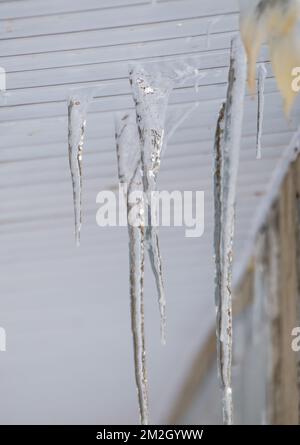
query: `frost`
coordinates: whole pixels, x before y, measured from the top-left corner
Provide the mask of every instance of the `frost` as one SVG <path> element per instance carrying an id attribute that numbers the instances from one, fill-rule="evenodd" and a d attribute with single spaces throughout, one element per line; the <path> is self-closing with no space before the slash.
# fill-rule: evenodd
<path id="1" fill-rule="evenodd" d="M 144 262 L 145 236 L 144 203 L 141 195 L 136 194 L 136 198 L 133 202 L 130 198 L 132 192 L 142 191 L 142 186 L 139 138 L 134 114 L 128 114 L 119 121 L 116 121 L 116 143 L 118 166 L 118 174 L 120 183 L 128 186 L 126 198 L 127 200 L 127 211 L 129 242 L 130 278 L 131 322 L 134 352 L 135 376 L 138 395 L 140 415 L 140 420 L 143 425 L 148 425 L 148 397 L 146 363 L 145 337 L 144 320 Z M 139 209 L 140 221 L 140 225 L 133 227 L 130 223 L 130 213 L 134 206 Z"/>
<path id="2" fill-rule="evenodd" d="M 265 81 L 267 74 L 266 68 L 264 64 L 260 64 L 258 68 L 258 99 L 257 122 L 257 126 L 256 149 L 256 158 L 261 160 L 262 154 L 261 146 L 262 130 L 263 126 L 264 108 L 264 103 L 265 99 L 264 97 Z"/>
<path id="3" fill-rule="evenodd" d="M 231 49 L 230 63 L 226 103 L 222 106 L 217 124 L 214 153 L 215 159 L 214 186 L 215 206 L 215 224 L 214 241 L 216 270 L 215 287 L 215 299 L 217 311 L 216 320 L 216 326 L 218 353 L 218 365 L 223 397 L 223 418 L 225 424 L 233 424 L 232 394 L 231 387 L 232 343 L 232 268 L 236 189 L 242 128 L 246 75 L 246 64 L 245 55 L 239 39 L 233 39 Z"/>
<path id="4" fill-rule="evenodd" d="M 85 89 L 83 90 L 78 90 L 70 95 L 68 102 L 68 141 L 69 163 L 72 181 L 75 224 L 75 237 L 76 245 L 80 246 L 80 233 L 82 221 L 82 162 L 87 110 L 88 106 L 93 96 L 93 90 L 89 89 Z"/>

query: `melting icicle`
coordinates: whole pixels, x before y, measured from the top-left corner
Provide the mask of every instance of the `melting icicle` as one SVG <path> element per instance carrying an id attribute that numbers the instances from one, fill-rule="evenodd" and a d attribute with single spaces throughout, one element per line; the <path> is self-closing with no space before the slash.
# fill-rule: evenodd
<path id="1" fill-rule="evenodd" d="M 163 155 L 168 142 L 177 130 L 184 122 L 199 106 L 199 102 L 178 107 L 178 109 L 171 110 L 173 111 L 168 114 L 166 120 L 166 126 L 165 124 L 166 130 L 165 141 L 164 146 L 162 151 Z"/>
<path id="2" fill-rule="evenodd" d="M 298 92 L 297 89 L 291 88 L 292 74 L 293 69 L 300 66 L 299 24 L 300 10 L 300 4 L 299 0 L 240 0 L 240 28 L 241 34 L 247 54 L 248 64 L 248 81 L 250 93 L 254 93 L 255 88 L 256 66 L 256 61 L 261 47 L 264 42 L 268 44 L 272 67 L 277 83 L 279 89 L 284 100 L 284 106 L 286 115 L 288 116 Z"/>
<path id="3" fill-rule="evenodd" d="M 261 159 L 262 155 L 261 145 L 262 131 L 263 126 L 264 108 L 264 96 L 265 80 L 267 75 L 267 71 L 265 66 L 264 64 L 260 64 L 258 68 L 258 98 L 257 121 L 257 127 L 256 150 L 256 157 L 257 159 Z"/>
<path id="4" fill-rule="evenodd" d="M 199 81 L 207 76 L 207 72 L 200 72 L 200 71 L 197 67 L 194 71 L 195 75 L 195 82 L 194 87 L 196 95 L 198 95 L 199 91 Z"/>
<path id="5" fill-rule="evenodd" d="M 148 424 L 148 395 L 145 356 L 146 358 L 145 348 L 143 288 L 144 262 L 144 252 L 145 236 L 144 227 L 145 223 L 144 218 L 144 201 L 138 197 L 139 201 L 132 202 L 127 201 L 127 219 L 130 223 L 130 213 L 135 207 L 135 215 L 137 207 L 141 224 L 137 227 L 133 227 L 128 223 L 130 260 L 130 286 L 131 308 L 131 317 L 134 351 L 135 373 L 139 402 L 141 422 L 144 424 Z M 131 113 L 116 121 L 116 140 L 119 182 L 123 187 L 124 193 L 126 189 L 126 201 L 132 192 L 142 192 L 141 151 L 138 131 L 135 114 Z M 174 109 L 168 116 L 166 122 L 166 140 L 167 142 L 181 124 L 192 112 L 198 106 L 196 104 Z"/>
<path id="6" fill-rule="evenodd" d="M 75 224 L 75 235 L 76 245 L 80 246 L 80 233 L 82 221 L 82 160 L 86 121 L 87 109 L 93 94 L 91 90 L 75 91 L 70 97 L 68 103 L 68 142 L 69 162 L 72 181 Z"/>
<path id="7" fill-rule="evenodd" d="M 166 303 L 165 298 L 159 242 L 157 225 L 152 223 L 156 218 L 156 210 L 152 205 L 151 197 L 157 189 L 157 179 L 160 168 L 162 151 L 165 143 L 165 121 L 169 98 L 171 92 L 175 85 L 191 77 L 194 78 L 201 75 L 193 67 L 184 63 L 179 65 L 166 68 L 163 64 L 147 66 L 147 69 L 140 65 L 133 66 L 129 72 L 136 108 L 137 122 L 139 131 L 141 146 L 141 157 L 143 173 L 143 184 L 145 195 L 147 210 L 147 221 L 146 238 L 147 246 L 152 268 L 156 281 L 159 299 L 159 303 L 161 320 L 161 335 L 162 343 L 165 343 L 166 320 L 165 309 Z"/>
<path id="8" fill-rule="evenodd" d="M 221 306 L 222 271 L 221 243 L 222 223 L 222 165 L 223 161 L 222 156 L 222 152 L 224 129 L 224 125 L 225 103 L 223 103 L 220 110 L 216 128 L 214 150 L 214 217 L 215 221 L 214 228 L 214 248 L 215 270 L 215 293 L 216 315 L 216 330 L 218 342 L 218 357 L 220 357 L 220 346 L 221 318 L 222 313 Z"/>
<path id="9" fill-rule="evenodd" d="M 118 172 L 120 184 L 128 187 L 126 196 L 127 202 L 127 211 L 129 242 L 130 274 L 131 321 L 134 352 L 135 374 L 139 404 L 140 416 L 140 420 L 143 425 L 148 425 L 148 397 L 146 363 L 144 318 L 144 298 L 143 291 L 144 269 L 144 249 L 145 233 L 144 208 L 142 184 L 139 136 L 134 114 L 124 116 L 120 121 L 116 121 L 116 143 L 118 166 Z M 133 210 L 135 215 L 138 215 L 138 223 L 133 226 L 130 215 Z M 135 198 L 132 202 L 131 198 L 133 191 Z"/>
<path id="10" fill-rule="evenodd" d="M 218 351 L 218 365 L 223 397 L 223 418 L 225 424 L 233 424 L 233 412 L 231 382 L 232 345 L 232 267 L 234 224 L 236 193 L 236 186 L 238 170 L 243 114 L 246 78 L 246 64 L 245 55 L 239 39 L 232 40 L 230 63 L 226 104 L 222 107 L 218 121 L 215 142 L 215 167 L 214 184 L 215 206 L 215 232 L 214 236 L 216 271 L 215 299 L 216 303 L 216 324 Z"/>
<path id="11" fill-rule="evenodd" d="M 152 192 L 156 191 L 157 183 L 157 177 L 159 172 L 161 160 L 161 156 L 164 140 L 164 130 L 165 120 L 169 96 L 173 86 L 167 81 L 161 85 L 155 85 L 151 76 L 145 70 L 141 69 L 132 71 L 130 75 L 136 107 L 137 119 L 141 145 L 141 157 L 143 173 L 143 181 L 147 210 L 147 216 L 146 241 L 152 269 L 155 277 L 158 293 L 161 322 L 161 339 L 163 344 L 165 344 L 166 332 L 166 321 L 165 308 L 166 304 L 162 271 L 162 265 L 160 252 L 157 226 L 153 224 L 152 218 L 155 218 L 154 211 L 151 207 L 151 196 Z"/>

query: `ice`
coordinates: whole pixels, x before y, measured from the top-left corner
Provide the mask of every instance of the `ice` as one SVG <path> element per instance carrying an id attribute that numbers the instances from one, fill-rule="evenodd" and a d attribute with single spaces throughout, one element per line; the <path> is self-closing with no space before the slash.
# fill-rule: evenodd
<path id="1" fill-rule="evenodd" d="M 257 122 L 257 126 L 256 149 L 256 158 L 261 160 L 262 155 L 261 142 L 263 125 L 264 111 L 264 104 L 265 100 L 264 95 L 265 81 L 267 74 L 266 68 L 264 64 L 260 64 L 258 67 L 258 99 Z"/>
<path id="2" fill-rule="evenodd" d="M 145 357 L 145 347 L 143 291 L 145 234 L 145 209 L 141 164 L 141 149 L 135 113 L 129 113 L 123 116 L 116 116 L 115 132 L 119 181 L 126 193 L 128 229 L 129 237 L 130 267 L 130 288 L 132 328 L 134 351 L 135 372 L 139 403 L 141 420 L 144 424 L 148 423 L 148 398 Z M 166 120 L 166 129 L 165 148 L 169 139 L 188 116 L 196 109 L 198 104 L 190 104 L 174 108 L 168 114 Z M 164 297 L 161 264 L 155 262 L 160 258 L 157 228 L 153 227 L 151 233 L 151 242 L 157 244 L 149 252 L 150 259 L 155 277 L 159 297 Z M 159 300 L 161 323 L 161 333 L 162 341 L 165 341 L 165 301 Z M 138 207 L 139 223 L 137 227 L 131 226 L 130 214 L 133 207 Z M 133 201 L 128 197 L 133 193 L 141 192 Z M 155 275 L 158 271 L 159 276 Z"/>
<path id="3" fill-rule="evenodd" d="M 265 309 L 266 304 L 267 300 L 266 285 L 266 279 L 267 275 L 266 266 L 267 259 L 266 258 L 266 236 L 264 231 L 262 231 L 257 238 L 255 250 L 255 257 L 254 280 L 254 296 L 252 308 L 252 339 L 254 344 L 258 344 L 260 340 L 261 336 L 262 327 L 264 323 Z"/>
<path id="4" fill-rule="evenodd" d="M 133 92 L 136 105 L 137 121 L 139 131 L 141 148 L 141 158 L 143 174 L 143 186 L 147 209 L 146 243 L 152 268 L 157 285 L 161 322 L 161 338 L 163 345 L 165 342 L 166 334 L 165 295 L 162 270 L 162 263 L 159 246 L 158 229 L 152 224 L 153 210 L 151 207 L 151 194 L 156 190 L 157 182 L 157 177 L 159 172 L 165 131 L 164 128 L 169 96 L 173 87 L 170 82 L 166 81 L 160 85 L 156 85 L 153 81 L 152 77 L 145 70 L 141 69 L 132 71 L 131 77 L 133 88 Z"/>
<path id="5" fill-rule="evenodd" d="M 225 424 L 233 424 L 232 391 L 231 386 L 232 344 L 232 268 L 236 191 L 236 186 L 238 170 L 243 116 L 246 78 L 246 63 L 245 54 L 239 39 L 233 38 L 231 48 L 230 63 L 226 103 L 222 105 L 217 125 L 214 154 L 215 158 L 214 186 L 215 206 L 215 228 L 214 239 L 216 268 L 215 289 L 215 299 L 217 311 L 216 320 L 216 326 L 218 353 L 218 365 L 221 384 L 223 403 L 223 419 Z"/>
<path id="6" fill-rule="evenodd" d="M 76 245 L 80 246 L 80 235 L 82 220 L 82 161 L 84 142 L 86 123 L 86 119 L 88 106 L 93 97 L 94 91 L 90 89 L 83 89 L 81 90 L 77 90 L 70 94 L 68 102 L 68 143 L 69 163 L 72 181 L 75 224 L 75 237 Z"/>

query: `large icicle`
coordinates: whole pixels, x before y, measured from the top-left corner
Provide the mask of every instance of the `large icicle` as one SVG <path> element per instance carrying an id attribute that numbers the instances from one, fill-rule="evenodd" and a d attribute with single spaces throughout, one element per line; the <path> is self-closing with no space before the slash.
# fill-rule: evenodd
<path id="1" fill-rule="evenodd" d="M 244 51 L 238 37 L 232 40 L 226 104 L 222 107 L 219 117 L 216 134 L 215 147 L 215 168 L 214 183 L 215 205 L 215 240 L 216 284 L 215 289 L 216 311 L 217 326 L 216 326 L 218 350 L 218 364 L 223 400 L 223 418 L 225 424 L 233 424 L 233 413 L 231 379 L 232 345 L 232 268 L 233 244 L 236 189 L 242 128 L 244 102 L 246 78 L 246 61 Z"/>
<path id="2" fill-rule="evenodd" d="M 214 228 L 214 247 L 215 269 L 215 292 L 216 314 L 216 329 L 218 344 L 218 357 L 219 361 L 218 365 L 220 366 L 220 352 L 221 354 L 219 339 L 221 328 L 222 313 L 221 302 L 222 274 L 221 238 L 222 228 L 222 164 L 223 160 L 222 155 L 223 155 L 222 151 L 224 131 L 224 123 L 225 103 L 223 103 L 219 113 L 215 134 L 214 153 L 214 221 L 215 219 Z"/>
<path id="3" fill-rule="evenodd" d="M 264 230 L 262 230 L 257 237 L 255 249 L 255 263 L 254 274 L 253 287 L 254 291 L 252 309 L 252 338 L 253 344 L 258 344 L 261 338 L 262 328 L 265 323 L 264 317 L 265 313 L 265 309 L 267 297 L 266 292 L 266 266 L 267 262 L 266 257 L 266 234 Z"/>
<path id="4" fill-rule="evenodd" d="M 153 272 L 155 277 L 158 293 L 161 321 L 161 339 L 163 344 L 165 343 L 166 333 L 166 319 L 165 308 L 166 304 L 163 280 L 162 265 L 159 246 L 158 229 L 152 220 L 156 219 L 156 209 L 151 206 L 151 196 L 157 189 L 157 179 L 160 168 L 162 151 L 166 138 L 165 125 L 166 115 L 170 93 L 176 84 L 183 82 L 188 78 L 200 77 L 201 74 L 194 70 L 196 68 L 184 62 L 173 66 L 150 64 L 145 68 L 141 65 L 135 65 L 131 67 L 129 73 L 136 109 L 137 121 L 139 132 L 141 147 L 141 156 L 143 175 L 143 184 L 145 195 L 147 209 L 146 213 L 147 217 L 146 240 L 149 255 Z"/>
<path id="5" fill-rule="evenodd" d="M 257 92 L 258 99 L 257 116 L 257 124 L 256 147 L 256 158 L 260 160 L 262 156 L 261 143 L 263 125 L 264 109 L 264 103 L 265 99 L 264 97 L 265 81 L 267 74 L 266 68 L 264 64 L 259 64 L 258 69 L 258 79 L 257 83 L 258 87 Z"/>
<path id="6" fill-rule="evenodd" d="M 87 109 L 93 95 L 93 91 L 84 89 L 85 90 L 78 90 L 70 95 L 68 102 L 68 144 L 69 162 L 72 181 L 75 224 L 75 237 L 76 245 L 80 246 L 80 233 L 82 221 L 82 162 L 83 148 L 85 133 Z"/>
<path id="7" fill-rule="evenodd" d="M 163 344 L 165 343 L 166 333 L 165 295 L 162 270 L 162 265 L 159 244 L 158 231 L 157 226 L 152 224 L 152 221 L 154 209 L 151 208 L 151 196 L 152 192 L 156 191 L 157 183 L 157 177 L 159 172 L 161 160 L 161 156 L 164 140 L 164 134 L 165 120 L 169 97 L 172 87 L 170 81 L 166 79 L 158 79 L 154 78 L 141 67 L 130 71 L 130 80 L 132 85 L 134 98 L 136 106 L 137 121 L 139 132 L 141 147 L 141 157 L 143 173 L 143 184 L 145 195 L 147 210 L 146 239 L 149 256 L 157 287 L 161 320 L 161 339 Z"/>
<path id="8" fill-rule="evenodd" d="M 143 425 L 148 425 L 148 399 L 145 344 L 144 319 L 144 297 L 143 293 L 144 267 L 144 244 L 145 232 L 144 209 L 139 138 L 135 116 L 133 113 L 125 116 L 120 120 L 116 121 L 116 143 L 118 166 L 119 183 L 128 189 L 125 197 L 127 201 L 127 216 L 129 240 L 130 276 L 131 322 L 133 339 L 135 371 L 135 376 L 138 395 L 140 415 L 140 420 Z M 131 214 L 133 211 L 138 218 L 138 224 L 132 225 Z"/>

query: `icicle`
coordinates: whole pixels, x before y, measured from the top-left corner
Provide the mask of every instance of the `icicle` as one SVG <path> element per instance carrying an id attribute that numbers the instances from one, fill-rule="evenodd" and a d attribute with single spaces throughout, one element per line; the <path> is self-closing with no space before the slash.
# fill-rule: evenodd
<path id="1" fill-rule="evenodd" d="M 239 39 L 235 38 L 232 42 L 226 104 L 222 107 L 218 121 L 215 142 L 215 167 L 214 184 L 215 206 L 215 232 L 214 236 L 216 271 L 215 299 L 216 303 L 216 324 L 218 351 L 218 364 L 223 396 L 223 418 L 225 424 L 233 424 L 233 415 L 231 379 L 232 345 L 232 265 L 233 249 L 234 219 L 236 195 L 236 186 L 238 170 L 243 114 L 246 77 L 246 64 L 245 55 Z"/>
<path id="2" fill-rule="evenodd" d="M 195 75 L 195 82 L 194 87 L 196 95 L 198 95 L 199 91 L 199 81 L 207 76 L 207 72 L 200 72 L 200 71 L 197 67 L 194 71 Z"/>
<path id="3" fill-rule="evenodd" d="M 90 90 L 79 90 L 70 95 L 68 103 L 68 142 L 69 162 L 72 181 L 73 193 L 73 199 L 75 223 L 75 235 L 76 245 L 80 246 L 80 233 L 82 221 L 82 160 L 84 139 L 85 133 L 87 108 L 92 99 L 93 91 L 89 89 Z"/>
<path id="4" fill-rule="evenodd" d="M 288 116 L 298 91 L 291 87 L 292 77 L 292 70 L 300 65 L 299 25 L 300 9 L 300 0 L 240 0 L 240 28 L 241 34 L 247 54 L 248 64 L 248 81 L 250 93 L 254 93 L 255 87 L 256 61 L 261 47 L 264 42 L 268 44 L 272 67 L 277 83 L 279 89 L 284 100 L 284 104 L 285 112 Z"/>
<path id="5" fill-rule="evenodd" d="M 145 340 L 144 317 L 144 300 L 143 291 L 144 269 L 144 227 L 142 224 L 139 228 L 128 226 L 129 237 L 130 276 L 131 310 L 131 322 L 133 337 L 134 351 L 135 373 L 139 403 L 140 415 L 140 421 L 142 425 L 148 425 L 148 393 L 147 382 L 146 361 Z M 133 208 L 128 205 L 128 213 Z M 143 203 L 141 203 L 141 214 L 142 216 Z"/>
<path id="6" fill-rule="evenodd" d="M 151 76 L 145 70 L 141 69 L 132 71 L 130 75 L 136 107 L 137 119 L 141 145 L 141 157 L 143 173 L 143 183 L 147 208 L 147 214 L 148 218 L 146 232 L 146 241 L 152 269 L 155 277 L 158 293 L 161 322 L 161 339 L 163 344 L 165 344 L 166 331 L 165 298 L 161 260 L 157 227 L 151 223 L 155 210 L 151 208 L 151 194 L 156 190 L 157 182 L 157 176 L 159 172 L 161 160 L 161 156 L 164 140 L 164 130 L 165 120 L 169 96 L 172 86 L 169 81 L 156 86 Z"/>
<path id="7" fill-rule="evenodd" d="M 267 75 L 267 71 L 265 66 L 264 64 L 260 64 L 258 68 L 258 98 L 257 121 L 257 126 L 256 149 L 256 157 L 257 159 L 261 159 L 261 152 L 262 154 L 261 146 L 262 130 L 263 126 L 264 108 L 264 96 L 265 80 Z"/>
<path id="8" fill-rule="evenodd" d="M 144 323 L 143 284 L 144 264 L 144 252 L 145 236 L 144 227 L 145 223 L 144 218 L 144 200 L 137 202 L 127 202 L 127 216 L 128 222 L 130 213 L 133 207 L 137 208 L 141 218 L 141 224 L 137 227 L 133 227 L 128 223 L 130 260 L 130 285 L 131 307 L 131 317 L 134 349 L 135 375 L 138 393 L 141 421 L 144 425 L 148 423 L 148 397 L 145 356 Z M 126 115 L 121 119 L 116 120 L 116 140 L 119 183 L 124 186 L 123 190 L 126 191 L 126 200 L 132 192 L 143 192 L 141 166 L 141 153 L 139 137 L 135 114 L 131 113 Z M 172 109 L 166 120 L 166 142 L 173 135 L 176 130 L 191 113 L 196 108 L 197 104 Z M 158 252 L 154 251 L 156 255 L 160 256 Z M 152 258 L 153 263 L 156 258 Z M 159 279 L 157 276 L 157 283 Z"/>
<path id="9" fill-rule="evenodd" d="M 6 83 L 6 72 L 4 68 L 2 67 L 0 67 L 0 105 L 6 105 L 7 100 Z"/>
<path id="10" fill-rule="evenodd" d="M 151 197 L 157 188 L 157 179 L 160 168 L 162 151 L 165 141 L 165 122 L 168 103 L 170 94 L 175 85 L 191 77 L 194 78 L 201 75 L 190 65 L 180 62 L 170 67 L 163 64 L 156 65 L 152 64 L 147 65 L 147 69 L 140 65 L 136 65 L 130 68 L 129 75 L 136 107 L 137 122 L 139 131 L 141 146 L 141 156 L 143 175 L 143 184 L 145 195 L 147 210 L 147 221 L 146 238 L 147 246 L 152 268 L 155 277 L 158 292 L 161 321 L 161 338 L 163 345 L 165 342 L 166 319 L 165 310 L 166 303 L 165 297 L 162 270 L 162 266 L 159 245 L 158 230 L 156 225 L 152 223 L 155 216 L 156 209 L 152 208 L 151 203 Z"/>
<path id="11" fill-rule="evenodd" d="M 116 121 L 116 142 L 119 182 L 128 188 L 126 196 L 127 204 L 127 212 L 129 243 L 130 274 L 131 321 L 133 340 L 135 371 L 135 375 L 139 404 L 140 416 L 140 420 L 143 425 L 148 425 L 148 397 L 146 363 L 144 318 L 144 297 L 143 293 L 144 267 L 144 251 L 145 233 L 144 208 L 141 171 L 140 148 L 138 131 L 134 114 L 130 114 L 123 117 L 120 121 Z M 130 215 L 133 208 L 139 217 L 139 224 L 132 226 L 130 219 Z M 140 194 L 136 194 L 136 198 L 133 203 L 130 198 L 133 192 L 140 192 Z"/>

